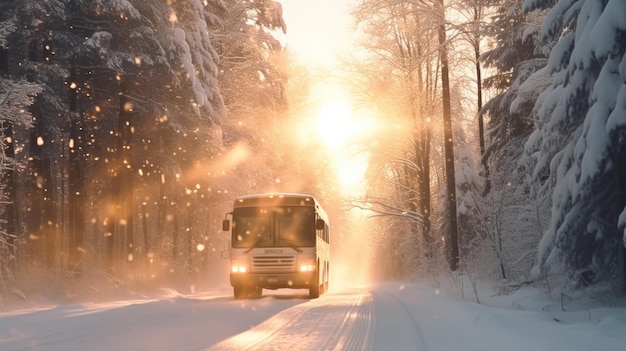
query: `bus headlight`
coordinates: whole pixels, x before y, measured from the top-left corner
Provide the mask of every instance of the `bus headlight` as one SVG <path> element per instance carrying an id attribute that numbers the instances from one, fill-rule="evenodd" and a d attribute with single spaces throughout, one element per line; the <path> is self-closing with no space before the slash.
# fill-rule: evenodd
<path id="1" fill-rule="evenodd" d="M 305 264 L 300 266 L 300 272 L 313 272 L 315 268 L 315 266 L 313 265 L 307 265 Z"/>
<path id="2" fill-rule="evenodd" d="M 236 273 L 243 273 L 247 272 L 247 268 L 245 265 L 241 265 L 234 264 L 231 268 L 231 272 Z"/>

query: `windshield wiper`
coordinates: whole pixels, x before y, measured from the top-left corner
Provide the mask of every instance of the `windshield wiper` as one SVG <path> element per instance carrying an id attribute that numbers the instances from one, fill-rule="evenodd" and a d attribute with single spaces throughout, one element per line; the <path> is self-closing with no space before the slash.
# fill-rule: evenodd
<path id="1" fill-rule="evenodd" d="M 244 252 L 245 254 L 249 253 L 252 249 L 256 248 L 261 242 L 270 237 L 268 236 L 270 235 L 265 235 L 256 240 L 251 247 L 250 247 L 245 251 Z"/>
<path id="2" fill-rule="evenodd" d="M 296 245 L 283 238 L 280 238 L 280 240 L 286 243 L 289 247 L 293 249 L 299 253 L 301 253 L 304 251 L 301 249 Z"/>

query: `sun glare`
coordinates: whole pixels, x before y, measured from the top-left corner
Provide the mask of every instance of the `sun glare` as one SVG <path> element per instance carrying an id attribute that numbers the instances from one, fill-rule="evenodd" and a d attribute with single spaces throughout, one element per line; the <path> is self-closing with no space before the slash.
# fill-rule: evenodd
<path id="1" fill-rule="evenodd" d="M 356 113 L 346 101 L 340 100 L 332 100 L 319 107 L 316 119 L 316 128 L 318 136 L 329 156 L 329 161 L 335 170 L 338 180 L 344 194 L 354 196 L 361 193 L 363 180 L 369 159 L 368 153 L 358 148 L 373 134 L 373 119 Z"/>
<path id="2" fill-rule="evenodd" d="M 369 160 L 369 154 L 361 151 L 357 154 L 351 155 L 341 155 L 336 161 L 335 166 L 338 177 L 339 183 L 345 191 L 349 192 L 353 196 L 360 195 L 364 190 L 363 183 Z"/>
<path id="3" fill-rule="evenodd" d="M 372 131 L 372 119 L 358 116 L 345 101 L 331 101 L 319 107 L 316 126 L 318 135 L 328 149 L 342 149 L 367 137 Z"/>
<path id="4" fill-rule="evenodd" d="M 320 107 L 317 120 L 317 131 L 320 138 L 328 148 L 332 148 L 344 146 L 350 137 L 355 121 L 347 104 L 337 101 L 332 101 Z"/>

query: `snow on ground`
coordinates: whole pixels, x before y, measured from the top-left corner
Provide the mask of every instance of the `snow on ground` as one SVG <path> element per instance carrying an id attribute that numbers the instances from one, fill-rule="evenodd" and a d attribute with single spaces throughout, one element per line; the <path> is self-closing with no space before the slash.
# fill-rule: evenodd
<path id="1" fill-rule="evenodd" d="M 387 283 L 332 291 L 316 300 L 308 300 L 305 290 L 265 291 L 262 299 L 234 300 L 228 287 L 190 295 L 168 294 L 158 298 L 97 303 L 38 306 L 17 310 L 0 312 L 0 350 L 236 350 L 320 350 L 482 350 L 622 350 L 626 344 L 626 307 L 593 307 L 593 301 L 577 298 L 553 299 L 535 289 L 527 288 L 508 296 L 480 294 L 482 304 L 451 297 L 425 285 L 412 283 Z"/>
<path id="2" fill-rule="evenodd" d="M 487 303 L 498 303 L 500 307 L 481 305 L 444 296 L 436 290 L 422 288 L 412 285 L 403 285 L 396 289 L 397 298 L 410 308 L 427 346 L 424 350 L 566 350 L 613 350 L 622 349 L 626 343 L 626 308 L 550 312 L 533 310 L 526 310 L 524 306 L 535 307 L 543 305 L 543 309 L 549 309 L 554 304 L 549 298 L 533 289 L 524 290 L 507 297 L 484 297 Z M 592 319 L 583 319 L 589 312 Z M 394 286 L 387 286 L 387 290 L 393 290 Z"/>

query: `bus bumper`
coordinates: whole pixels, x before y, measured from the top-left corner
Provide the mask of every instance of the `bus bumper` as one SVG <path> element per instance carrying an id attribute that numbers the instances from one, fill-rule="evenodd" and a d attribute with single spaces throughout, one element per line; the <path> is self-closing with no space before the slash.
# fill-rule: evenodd
<path id="1" fill-rule="evenodd" d="M 278 274 L 266 273 L 230 273 L 230 280 L 231 286 L 255 286 L 268 289 L 288 288 L 301 289 L 309 288 L 317 284 L 318 272 L 308 272 L 304 273 L 282 273 Z"/>

